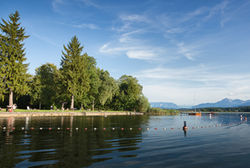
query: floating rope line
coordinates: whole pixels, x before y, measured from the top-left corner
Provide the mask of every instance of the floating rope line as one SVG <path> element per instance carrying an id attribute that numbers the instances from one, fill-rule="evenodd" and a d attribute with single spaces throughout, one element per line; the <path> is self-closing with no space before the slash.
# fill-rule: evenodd
<path id="1" fill-rule="evenodd" d="M 28 128 L 24 127 L 19 128 L 7 126 L 0 126 L 0 131 L 2 130 L 3 132 L 10 131 L 14 132 L 15 131 L 32 131 L 36 130 L 45 131 L 66 131 L 72 131 L 74 130 L 78 132 L 79 131 L 109 131 L 107 130 L 116 131 L 114 130 L 121 131 L 137 131 L 135 130 L 141 131 L 145 130 L 146 131 L 154 130 L 155 131 L 161 130 L 165 131 L 169 130 L 173 131 L 174 130 L 179 130 L 183 128 L 178 127 L 176 128 L 172 127 L 168 128 L 164 127 L 164 128 L 159 127 L 158 129 L 157 127 L 151 128 L 147 127 L 147 128 L 135 127 L 133 128 L 131 127 L 127 128 L 121 127 L 103 128 L 99 128 L 93 127 L 95 128 L 90 128 L 84 127 L 86 128 L 81 128 L 75 127 L 77 128 L 72 128 L 66 127 L 68 128 L 54 127 L 56 128 L 48 127 L 41 127 L 35 128 L 37 127 L 32 127 Z M 241 122 L 239 123 L 231 124 L 233 123 L 225 124 L 206 125 L 204 126 L 192 126 L 188 127 L 186 126 L 185 130 L 192 129 L 197 129 L 212 128 L 237 125 L 245 122 Z"/>

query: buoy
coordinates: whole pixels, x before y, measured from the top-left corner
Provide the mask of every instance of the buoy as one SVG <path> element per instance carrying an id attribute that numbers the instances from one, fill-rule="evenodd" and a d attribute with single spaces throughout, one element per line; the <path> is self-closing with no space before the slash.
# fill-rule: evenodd
<path id="1" fill-rule="evenodd" d="M 49 128 L 49 130 L 52 130 L 52 128 Z"/>
<path id="2" fill-rule="evenodd" d="M 150 129 L 151 128 L 147 128 L 148 132 Z"/>
<path id="3" fill-rule="evenodd" d="M 41 128 L 40 126 L 40 130 L 43 130 L 42 126 Z"/>
<path id="4" fill-rule="evenodd" d="M 112 130 L 115 130 L 115 128 L 112 128 Z"/>
<path id="5" fill-rule="evenodd" d="M 94 128 L 94 131 L 98 130 L 96 129 L 98 128 Z"/>
<path id="6" fill-rule="evenodd" d="M 59 126 L 57 129 L 58 130 L 60 130 Z"/>
<path id="7" fill-rule="evenodd" d="M 5 128 L 7 127 L 3 127 L 3 130 L 7 129 Z"/>
<path id="8" fill-rule="evenodd" d="M 157 128 L 153 128 L 156 130 L 157 130 Z"/>
<path id="9" fill-rule="evenodd" d="M 23 127 L 20 129 L 24 130 L 26 128 Z"/>
<path id="10" fill-rule="evenodd" d="M 163 128 L 164 131 L 168 130 L 166 129 L 168 128 Z"/>
<path id="11" fill-rule="evenodd" d="M 76 128 L 76 130 L 77 132 L 79 128 Z"/>
<path id="12" fill-rule="evenodd" d="M 121 128 L 122 132 L 124 129 L 125 128 Z"/>
<path id="13" fill-rule="evenodd" d="M 103 128 L 104 132 L 106 129 L 107 128 Z"/>
<path id="14" fill-rule="evenodd" d="M 87 131 L 87 128 L 84 128 L 85 131 Z"/>
<path id="15" fill-rule="evenodd" d="M 130 128 L 130 131 L 132 131 L 132 128 Z"/>

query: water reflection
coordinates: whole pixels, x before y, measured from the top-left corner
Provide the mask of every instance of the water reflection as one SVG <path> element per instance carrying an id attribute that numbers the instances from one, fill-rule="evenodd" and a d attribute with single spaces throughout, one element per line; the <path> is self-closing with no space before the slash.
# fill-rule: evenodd
<path id="1" fill-rule="evenodd" d="M 0 125 L 5 126 L 6 130 L 0 130 L 0 167 L 29 167 L 34 166 L 47 167 L 51 166 L 56 167 L 151 167 L 153 166 L 158 167 L 184 167 L 185 164 L 188 167 L 213 167 L 209 162 L 208 156 L 221 160 L 225 160 L 237 158 L 237 153 L 240 157 L 241 162 L 247 161 L 246 156 L 250 156 L 250 136 L 245 132 L 249 130 L 249 125 L 247 121 L 241 122 L 240 115 L 235 115 L 222 114 L 220 115 L 205 115 L 201 117 L 189 116 L 130 116 L 98 117 L 59 117 L 37 118 L 28 117 L 24 118 L 12 118 L 0 119 Z M 229 126 L 208 128 L 209 125 L 224 124 L 233 124 Z M 215 161 L 213 163 L 218 167 L 230 167 L 230 164 L 222 165 Z M 191 129 L 197 126 L 205 126 L 204 129 Z M 188 129 L 182 129 L 186 120 Z M 200 158 L 202 162 L 192 159 L 193 158 Z M 22 127 L 26 128 L 26 132 L 20 129 Z M 237 149 L 230 147 L 237 146 Z M 34 126 L 34 130 L 29 129 Z M 52 130 L 48 130 L 49 126 Z M 42 126 L 43 130 L 39 129 Z M 124 127 L 124 130 L 119 129 Z"/>
<path id="2" fill-rule="evenodd" d="M 0 160 L 6 157 L 4 151 L 9 150 L 7 145 L 11 145 L 12 149 L 11 160 L 12 165 L 24 167 L 33 166 L 44 166 L 48 164 L 52 164 L 57 167 L 78 167 L 89 166 L 94 163 L 99 162 L 106 161 L 114 158 L 114 153 L 123 158 L 130 157 L 136 157 L 136 154 L 131 154 L 130 151 L 135 151 L 139 149 L 138 145 L 142 140 L 142 132 L 139 130 L 134 130 L 133 132 L 123 131 L 117 128 L 124 127 L 141 127 L 141 125 L 147 122 L 148 117 L 127 116 L 125 117 L 70 117 L 51 117 L 44 119 L 27 117 L 22 119 L 20 118 L 9 118 L 1 121 L 3 125 L 8 125 L 5 133 L 2 132 L 0 138 L 5 137 L 6 141 L 4 142 L 0 141 L 1 148 L 0 151 Z M 10 162 L 1 162 L 0 167 L 10 164 Z M 11 135 L 14 126 L 18 129 Z M 23 126 L 26 130 L 20 130 Z M 88 128 L 88 130 L 84 132 L 84 128 Z M 95 132 L 92 128 L 98 128 Z M 47 128 L 52 128 L 55 130 L 50 130 Z M 15 138 L 15 143 L 11 141 Z M 60 127 L 60 130 L 54 129 Z M 112 130 L 113 127 L 118 129 Z M 39 128 L 45 128 L 42 130 Z"/>
<path id="3" fill-rule="evenodd" d="M 15 118 L 14 117 L 10 117 L 8 118 L 7 119 L 7 126 L 5 142 L 7 144 L 12 144 L 13 138 L 12 132 L 14 131 Z"/>

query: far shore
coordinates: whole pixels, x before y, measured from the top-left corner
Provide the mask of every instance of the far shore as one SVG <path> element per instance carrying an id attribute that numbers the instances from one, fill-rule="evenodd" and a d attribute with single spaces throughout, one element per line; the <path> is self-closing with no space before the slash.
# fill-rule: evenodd
<path id="1" fill-rule="evenodd" d="M 142 115 L 145 113 L 138 112 L 120 111 L 79 111 L 81 110 L 75 111 L 65 111 L 59 110 L 61 111 L 51 110 L 16 110 L 13 112 L 0 112 L 0 116 L 1 118 L 10 117 L 44 117 L 63 116 L 102 116 L 121 115 Z"/>

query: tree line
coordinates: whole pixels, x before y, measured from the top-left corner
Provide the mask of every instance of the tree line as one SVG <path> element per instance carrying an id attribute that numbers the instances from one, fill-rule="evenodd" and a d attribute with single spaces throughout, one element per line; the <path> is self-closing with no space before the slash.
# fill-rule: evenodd
<path id="1" fill-rule="evenodd" d="M 95 58 L 83 52 L 84 47 L 81 44 L 77 37 L 75 36 L 69 41 L 67 45 L 63 45 L 61 63 L 58 69 L 56 65 L 49 63 L 44 64 L 35 69 L 35 75 L 27 74 L 28 66 L 25 55 L 24 40 L 30 36 L 25 35 L 25 29 L 21 26 L 19 14 L 17 10 L 15 13 L 9 15 L 9 20 L 2 19 L 2 23 L 0 23 L 0 98 L 1 106 L 5 106 L 7 105 L 12 108 L 15 100 L 19 108 L 25 108 L 29 106 L 32 108 L 45 109 L 54 108 L 67 109 L 65 108 L 73 109 L 77 108 L 86 109 L 120 110 L 137 111 L 146 112 L 150 106 L 148 101 L 142 92 L 142 87 L 136 78 L 131 76 L 125 75 L 116 80 L 106 71 L 97 67 Z"/>

